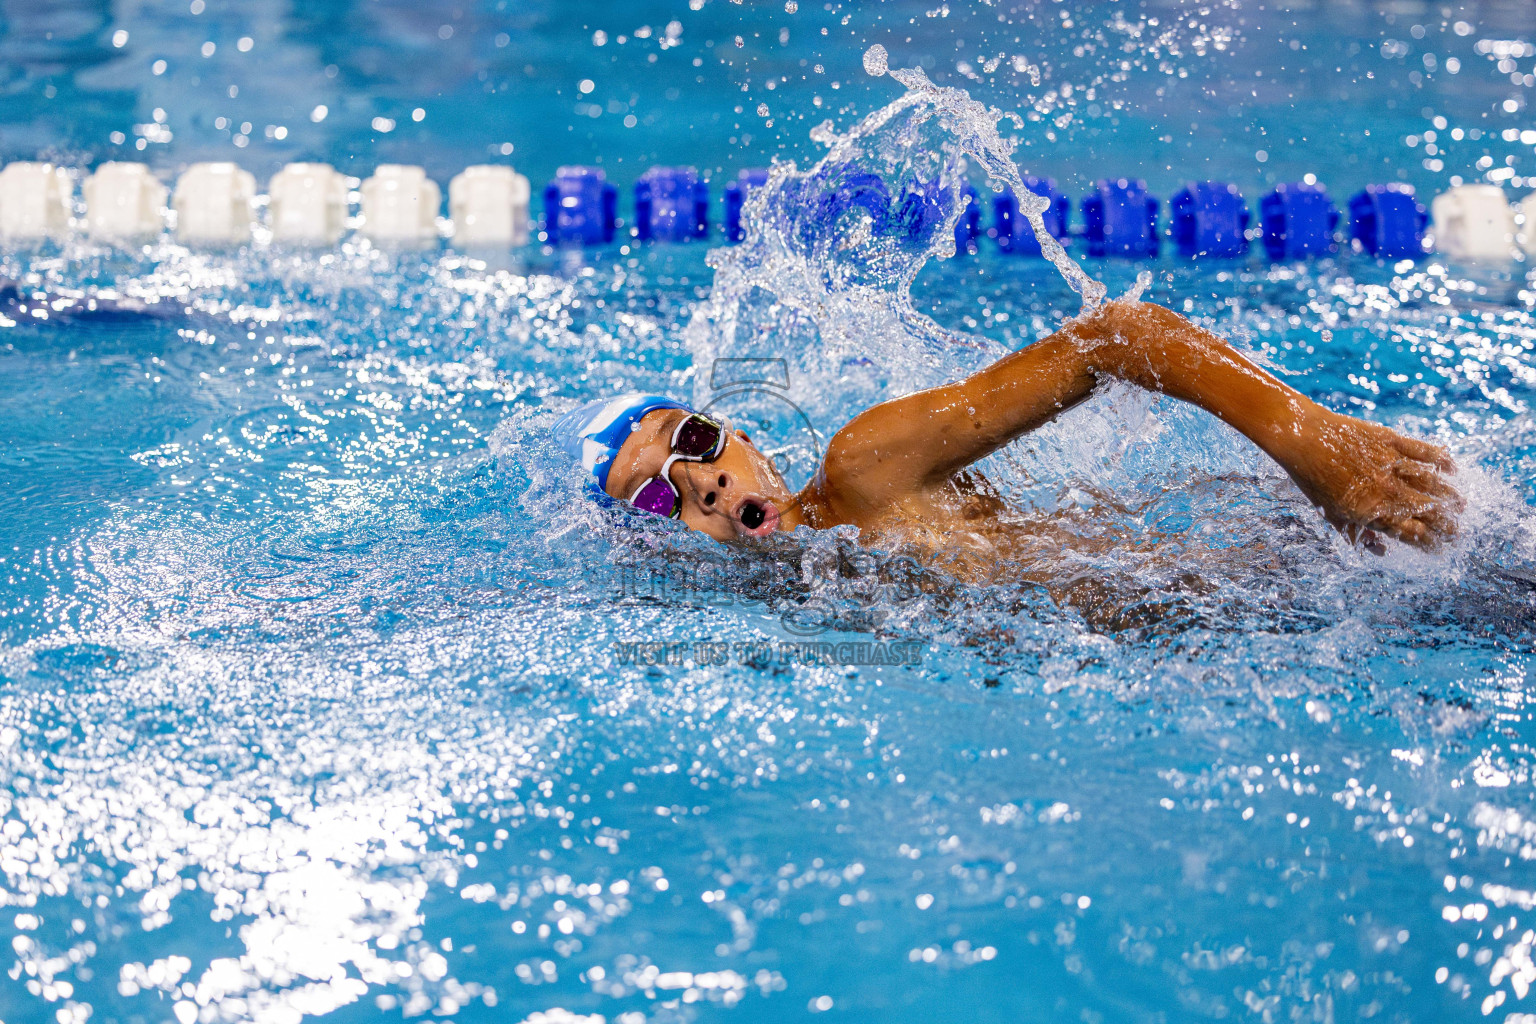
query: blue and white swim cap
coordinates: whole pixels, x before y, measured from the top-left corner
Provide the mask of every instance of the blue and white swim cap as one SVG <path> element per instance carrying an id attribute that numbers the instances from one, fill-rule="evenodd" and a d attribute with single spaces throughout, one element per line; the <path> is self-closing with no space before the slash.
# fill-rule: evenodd
<path id="1" fill-rule="evenodd" d="M 658 409 L 681 409 L 691 411 L 688 406 L 663 396 L 630 393 L 588 403 L 561 416 L 550 428 L 555 440 L 595 478 L 598 488 L 606 493 L 606 482 L 614 459 L 622 445 L 645 414 Z"/>

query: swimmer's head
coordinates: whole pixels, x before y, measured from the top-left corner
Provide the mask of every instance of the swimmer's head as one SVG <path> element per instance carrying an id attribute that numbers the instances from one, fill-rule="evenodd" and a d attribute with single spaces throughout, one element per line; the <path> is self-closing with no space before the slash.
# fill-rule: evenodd
<path id="1" fill-rule="evenodd" d="M 594 489 L 647 511 L 679 518 L 687 525 L 720 540 L 765 536 L 779 528 L 782 514 L 795 499 L 774 466 L 743 433 L 713 415 L 696 413 L 685 405 L 661 396 L 629 394 L 588 404 L 562 416 L 552 428 L 557 440 L 592 474 Z"/>

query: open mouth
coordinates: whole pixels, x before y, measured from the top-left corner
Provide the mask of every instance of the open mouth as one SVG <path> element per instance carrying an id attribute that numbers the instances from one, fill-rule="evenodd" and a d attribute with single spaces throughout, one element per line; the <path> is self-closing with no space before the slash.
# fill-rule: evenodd
<path id="1" fill-rule="evenodd" d="M 734 516 L 744 535 L 760 537 L 769 535 L 777 530 L 780 518 L 779 512 L 773 503 L 765 499 L 754 496 L 748 496 L 738 506 Z"/>

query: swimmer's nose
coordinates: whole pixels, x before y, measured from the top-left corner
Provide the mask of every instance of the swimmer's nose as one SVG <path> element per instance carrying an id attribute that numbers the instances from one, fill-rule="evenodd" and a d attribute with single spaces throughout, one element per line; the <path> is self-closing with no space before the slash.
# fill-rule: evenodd
<path id="1" fill-rule="evenodd" d="M 691 464 L 688 478 L 697 499 L 706 511 L 713 512 L 721 511 L 727 504 L 725 497 L 735 482 L 732 474 L 706 463 Z"/>

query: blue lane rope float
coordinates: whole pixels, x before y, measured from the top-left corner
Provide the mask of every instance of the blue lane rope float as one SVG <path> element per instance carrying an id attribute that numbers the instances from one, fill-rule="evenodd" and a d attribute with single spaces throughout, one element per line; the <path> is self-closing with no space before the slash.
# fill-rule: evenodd
<path id="1" fill-rule="evenodd" d="M 808 215 L 802 217 L 799 227 L 802 242 L 813 243 L 820 231 L 833 228 L 848 214 L 858 209 L 868 216 L 870 232 L 875 235 L 884 235 L 889 229 L 893 215 L 901 217 L 914 228 L 920 227 L 921 210 L 929 198 L 926 192 L 915 193 L 909 188 L 895 206 L 888 185 L 880 175 L 848 165 L 823 168 L 804 183 L 804 199 L 809 205 Z M 907 197 L 917 196 L 916 203 Z"/>
<path id="2" fill-rule="evenodd" d="M 636 236 L 640 241 L 683 241 L 708 237 L 709 187 L 693 167 L 657 167 L 647 170 L 634 185 L 635 220 Z"/>
<path id="3" fill-rule="evenodd" d="M 1303 182 L 1278 184 L 1260 201 L 1260 222 L 1264 247 L 1271 260 L 1282 261 L 1329 255 L 1337 252 L 1336 231 L 1341 214 L 1322 185 Z"/>
<path id="4" fill-rule="evenodd" d="M 1089 256 L 1156 257 L 1159 249 L 1157 222 L 1160 202 L 1148 193 L 1144 180 L 1123 178 L 1102 179 L 1095 183 L 1093 191 L 1081 201 L 1080 207 L 1085 224 L 1084 235 Z"/>
<path id="5" fill-rule="evenodd" d="M 744 239 L 746 230 L 742 227 L 741 214 L 750 189 L 765 186 L 769 175 L 768 170 L 763 168 L 748 168 L 739 171 L 736 178 L 726 184 L 724 191 L 724 227 L 727 240 L 733 243 L 738 243 Z"/>
<path id="6" fill-rule="evenodd" d="M 1217 181 L 1190 182 L 1175 193 L 1170 202 L 1170 233 L 1181 256 L 1188 259 L 1211 258 L 1233 259 L 1245 255 L 1250 247 L 1246 232 L 1251 216 L 1238 189 L 1233 184 Z"/>
<path id="7" fill-rule="evenodd" d="M 1415 259 L 1424 255 L 1425 250 L 1423 234 L 1428 222 L 1428 215 L 1422 203 L 1418 201 L 1411 186 L 1394 183 L 1383 185 L 1369 185 L 1349 200 L 1351 235 L 1361 250 L 1380 259 Z"/>
<path id="8" fill-rule="evenodd" d="M 545 187 L 545 239 L 552 245 L 577 244 L 590 246 L 611 243 L 615 235 L 617 216 L 617 190 L 606 178 L 602 168 L 589 166 L 565 166 L 558 168 L 555 179 Z"/>

